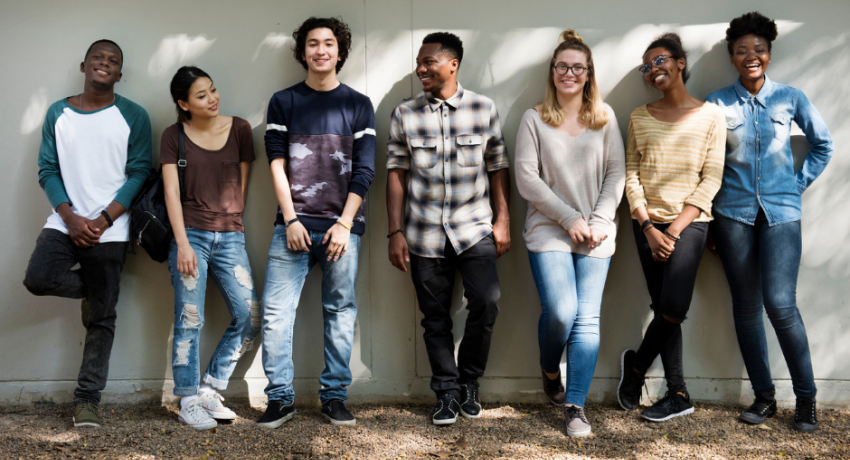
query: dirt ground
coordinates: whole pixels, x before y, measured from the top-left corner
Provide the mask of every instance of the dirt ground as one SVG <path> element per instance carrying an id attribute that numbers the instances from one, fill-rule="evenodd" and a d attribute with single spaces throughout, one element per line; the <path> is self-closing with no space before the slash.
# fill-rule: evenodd
<path id="1" fill-rule="evenodd" d="M 641 420 L 636 412 L 627 413 L 612 406 L 589 406 L 587 412 L 594 434 L 584 439 L 567 438 L 561 411 L 549 405 L 488 404 L 480 420 L 460 420 L 455 426 L 435 427 L 429 422 L 429 406 L 350 406 L 357 419 L 356 427 L 333 427 L 321 418 L 318 406 L 302 408 L 293 420 L 273 432 L 256 426 L 253 422 L 262 415 L 263 408 L 233 406 L 240 419 L 207 432 L 198 432 L 177 423 L 177 407 L 106 406 L 101 412 L 106 424 L 102 428 L 74 429 L 71 421 L 72 407 L 0 408 L 0 458 L 108 458 L 125 459 L 186 458 L 207 460 L 253 458 L 274 459 L 394 459 L 437 458 L 633 459 L 680 458 L 697 459 L 758 458 L 787 459 L 850 459 L 850 411 L 819 410 L 820 430 L 813 434 L 800 434 L 792 430 L 793 410 L 784 409 L 763 425 L 755 428 L 735 420 L 740 408 L 699 404 L 694 414 L 657 425 Z"/>

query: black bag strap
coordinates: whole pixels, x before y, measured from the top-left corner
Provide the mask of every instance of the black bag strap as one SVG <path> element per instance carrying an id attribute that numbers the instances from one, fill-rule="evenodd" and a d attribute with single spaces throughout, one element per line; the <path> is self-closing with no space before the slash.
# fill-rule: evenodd
<path id="1" fill-rule="evenodd" d="M 182 122 L 178 122 L 178 162 L 177 164 L 181 204 L 184 201 L 185 197 L 184 176 L 187 163 L 185 159 L 185 136 L 184 127 Z"/>

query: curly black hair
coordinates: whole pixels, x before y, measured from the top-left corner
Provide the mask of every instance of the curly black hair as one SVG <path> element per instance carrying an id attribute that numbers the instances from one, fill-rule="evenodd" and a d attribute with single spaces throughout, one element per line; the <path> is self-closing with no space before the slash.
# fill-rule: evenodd
<path id="1" fill-rule="evenodd" d="M 463 55 L 463 44 L 459 37 L 449 32 L 435 32 L 424 37 L 422 44 L 438 44 L 441 46 L 440 51 L 445 52 L 453 58 L 458 60 L 459 66 L 462 61 Z"/>
<path id="2" fill-rule="evenodd" d="M 683 84 L 687 82 L 690 76 L 690 72 L 687 63 L 687 52 L 684 50 L 680 36 L 674 32 L 667 32 L 653 40 L 649 46 L 645 50 L 644 55 L 650 50 L 656 48 L 665 48 L 670 54 L 672 58 L 676 60 L 681 59 L 685 59 L 685 67 L 682 73 Z"/>
<path id="3" fill-rule="evenodd" d="M 732 20 L 729 27 L 726 31 L 726 38 L 728 51 L 731 56 L 733 53 L 733 47 L 736 41 L 743 36 L 753 34 L 764 38 L 768 43 L 768 52 L 771 52 L 772 43 L 776 38 L 778 34 L 777 26 L 774 20 L 768 18 L 756 11 L 742 15 Z"/>
<path id="4" fill-rule="evenodd" d="M 295 45 L 293 49 L 295 59 L 307 70 L 308 66 L 306 62 L 303 58 L 306 46 L 307 37 L 310 31 L 319 28 L 327 28 L 332 31 L 337 41 L 339 60 L 336 65 L 336 71 L 339 72 L 342 68 L 349 55 L 351 47 L 351 32 L 347 24 L 343 22 L 341 17 L 322 18 L 310 17 L 305 21 L 294 31 L 292 35 L 295 40 Z"/>

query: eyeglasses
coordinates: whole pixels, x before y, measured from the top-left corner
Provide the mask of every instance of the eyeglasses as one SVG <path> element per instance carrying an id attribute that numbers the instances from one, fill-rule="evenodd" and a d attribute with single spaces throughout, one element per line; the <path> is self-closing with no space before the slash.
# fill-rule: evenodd
<path id="1" fill-rule="evenodd" d="M 585 70 L 589 70 L 589 67 L 584 67 L 578 64 L 571 66 L 569 66 L 563 63 L 559 63 L 559 64 L 551 66 L 556 70 L 557 74 L 562 76 L 567 74 L 567 72 L 571 69 L 574 76 L 581 76 Z"/>
<path id="2" fill-rule="evenodd" d="M 667 58 L 672 57 L 672 55 L 659 55 L 652 59 L 650 63 L 642 65 L 638 69 L 641 74 L 645 76 L 650 73 L 653 67 L 660 67 L 665 63 Z"/>

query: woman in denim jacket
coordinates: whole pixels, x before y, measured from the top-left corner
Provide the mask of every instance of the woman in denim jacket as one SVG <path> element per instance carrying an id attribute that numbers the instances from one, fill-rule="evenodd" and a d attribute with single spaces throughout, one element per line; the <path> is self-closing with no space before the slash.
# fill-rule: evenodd
<path id="1" fill-rule="evenodd" d="M 756 397 L 755 402 L 740 415 L 741 420 L 754 424 L 762 423 L 776 412 L 775 389 L 771 378 L 762 311 L 766 310 L 789 368 L 797 401 L 794 428 L 803 432 L 815 431 L 818 427 L 815 411 L 816 391 L 807 336 L 796 302 L 796 285 L 801 256 L 801 195 L 822 172 L 833 153 L 832 139 L 822 117 L 799 89 L 773 82 L 764 74 L 770 62 L 771 43 L 778 36 L 775 22 L 755 11 L 732 20 L 725 36 L 732 63 L 741 75 L 736 83 L 710 94 L 706 99 L 724 109 L 727 125 L 726 155 L 722 187 L 714 199 L 715 220 L 711 225 L 711 232 L 731 289 L 735 327 L 744 362 Z M 801 168 L 795 171 L 790 142 L 790 125 L 792 120 L 802 129 L 811 147 Z"/>

